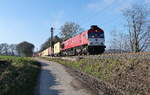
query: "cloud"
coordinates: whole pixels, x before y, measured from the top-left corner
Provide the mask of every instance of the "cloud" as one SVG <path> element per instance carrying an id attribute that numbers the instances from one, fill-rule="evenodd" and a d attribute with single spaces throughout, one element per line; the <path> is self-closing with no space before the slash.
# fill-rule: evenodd
<path id="1" fill-rule="evenodd" d="M 99 3 L 91 3 L 87 5 L 88 8 L 93 9 L 99 9 L 100 7 L 99 8 Z"/>
<path id="2" fill-rule="evenodd" d="M 87 4 L 87 8 L 91 10 L 93 10 L 100 11 L 105 10 L 109 8 L 112 8 L 112 6 L 115 11 L 117 10 L 118 11 L 124 10 L 122 9 L 130 8 L 132 4 L 135 4 L 133 3 L 138 2 L 138 0 L 132 1 L 134 0 L 125 0 L 127 1 L 121 0 L 97 0 L 94 2 L 90 2 L 92 3 Z M 150 4 L 150 0 L 146 0 L 144 1 L 148 3 L 149 2 Z"/>
<path id="3" fill-rule="evenodd" d="M 119 1 L 117 0 L 104 0 L 105 3 L 109 5 L 116 1 Z"/>
<path id="4" fill-rule="evenodd" d="M 119 6 L 116 8 L 116 11 L 120 12 L 124 10 L 124 9 L 131 8 L 132 4 L 128 2 L 125 2 L 123 3 Z"/>
<path id="5" fill-rule="evenodd" d="M 92 3 L 87 4 L 87 8 L 93 11 L 93 10 L 96 11 L 100 11 L 105 10 L 110 7 L 114 4 L 118 2 L 122 2 L 124 0 L 97 0 L 94 2 L 90 2 Z"/>
<path id="6" fill-rule="evenodd" d="M 121 3 L 120 4 L 116 10 L 119 11 L 121 11 L 125 9 L 130 8 L 134 5 L 136 4 L 139 5 L 144 5 L 145 7 L 145 5 L 148 6 L 149 6 L 150 2 L 150 0 L 142 0 L 144 1 L 140 0 L 142 1 L 136 0 L 132 1 L 134 0 L 126 0 L 128 1 L 123 1 L 125 2 Z"/>
<path id="7" fill-rule="evenodd" d="M 150 0 L 145 0 L 144 3 L 147 4 L 147 3 L 150 4 Z"/>
<path id="8" fill-rule="evenodd" d="M 87 4 L 87 8 L 91 10 L 98 11 L 100 11 L 105 8 L 113 2 L 109 3 L 111 2 L 108 2 L 108 0 L 98 0 L 98 1 Z M 114 0 L 112 0 L 112 1 L 113 1 Z"/>

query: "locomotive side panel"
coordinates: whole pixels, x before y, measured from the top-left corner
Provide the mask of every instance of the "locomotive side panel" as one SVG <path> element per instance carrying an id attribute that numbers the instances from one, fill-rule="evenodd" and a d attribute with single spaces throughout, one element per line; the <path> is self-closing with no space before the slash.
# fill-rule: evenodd
<path id="1" fill-rule="evenodd" d="M 87 32 L 88 31 L 84 32 L 75 36 L 75 37 L 69 39 L 63 42 L 64 46 L 62 49 L 63 50 L 64 50 L 72 48 L 77 47 L 88 44 Z"/>
<path id="2" fill-rule="evenodd" d="M 69 48 L 71 48 L 75 47 L 80 46 L 81 42 L 81 35 L 80 34 L 70 39 L 70 43 L 71 41 L 70 46 Z"/>
<path id="3" fill-rule="evenodd" d="M 81 35 L 81 45 L 87 45 L 88 43 L 88 33 L 87 35 L 88 31 L 84 31 L 86 32 L 82 32 Z"/>

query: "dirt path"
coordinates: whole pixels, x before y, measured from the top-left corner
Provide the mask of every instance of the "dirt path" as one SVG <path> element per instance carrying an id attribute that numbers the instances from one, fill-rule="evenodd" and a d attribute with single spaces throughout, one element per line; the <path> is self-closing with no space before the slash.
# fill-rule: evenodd
<path id="1" fill-rule="evenodd" d="M 40 63 L 41 61 L 42 66 L 41 75 L 40 73 L 39 88 L 38 87 L 39 94 L 37 95 L 91 95 L 81 84 L 81 83 L 74 78 L 68 74 L 63 66 L 54 62 L 49 62 L 45 60 L 41 59 L 35 59 L 38 60 Z"/>

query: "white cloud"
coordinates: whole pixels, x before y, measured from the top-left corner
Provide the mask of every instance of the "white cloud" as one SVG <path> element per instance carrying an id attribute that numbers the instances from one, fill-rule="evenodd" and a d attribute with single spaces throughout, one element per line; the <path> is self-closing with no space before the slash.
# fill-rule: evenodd
<path id="1" fill-rule="evenodd" d="M 119 0 L 105 0 L 103 1 L 107 4 L 112 4 L 114 2 Z"/>
<path id="2" fill-rule="evenodd" d="M 95 3 L 91 3 L 86 6 L 91 9 L 95 9 L 96 7 L 96 9 L 99 8 L 99 4 Z"/>
<path id="3" fill-rule="evenodd" d="M 145 0 L 141 1 L 137 0 L 132 1 L 134 0 L 129 0 L 125 1 L 121 3 L 120 4 L 116 9 L 117 11 L 121 11 L 127 8 L 131 8 L 134 4 L 143 5 L 143 4 L 146 5 L 144 4 L 149 5 L 150 4 L 150 0 Z"/>
<path id="4" fill-rule="evenodd" d="M 147 4 L 147 3 L 150 4 L 150 0 L 145 0 L 144 3 Z"/>
<path id="5" fill-rule="evenodd" d="M 132 4 L 128 2 L 124 2 L 124 3 L 117 7 L 116 10 L 116 11 L 120 11 L 118 12 L 125 10 L 123 9 L 131 8 Z"/>
<path id="6" fill-rule="evenodd" d="M 93 10 L 96 11 L 100 11 L 106 7 L 108 5 L 104 4 L 104 1 L 99 1 L 97 2 L 89 3 L 87 6 L 87 8 L 93 11 Z"/>
<path id="7" fill-rule="evenodd" d="M 89 3 L 87 6 L 88 9 L 97 11 L 106 10 L 106 8 L 108 8 L 117 2 L 121 2 L 124 0 L 97 0 L 97 1 Z"/>

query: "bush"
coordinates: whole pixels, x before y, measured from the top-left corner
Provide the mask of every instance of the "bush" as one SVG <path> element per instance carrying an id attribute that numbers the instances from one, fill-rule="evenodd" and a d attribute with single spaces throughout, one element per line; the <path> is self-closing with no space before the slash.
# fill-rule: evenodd
<path id="1" fill-rule="evenodd" d="M 0 60 L 4 60 L 10 63 L 0 75 L 0 95 L 33 95 L 34 93 L 34 89 L 36 85 L 38 75 L 40 70 L 40 66 L 37 62 L 30 59 L 31 58 L 15 57 L 2 56 L 1 55 Z"/>

